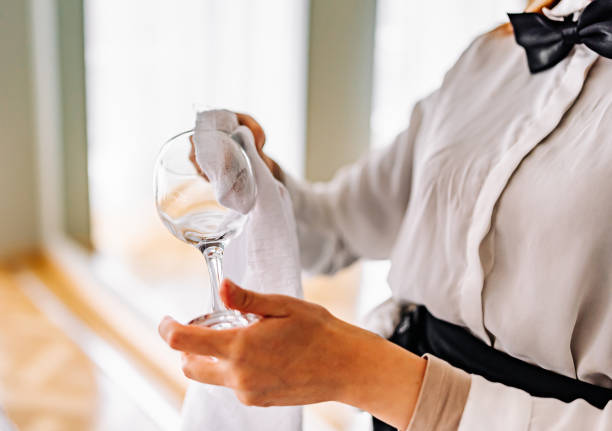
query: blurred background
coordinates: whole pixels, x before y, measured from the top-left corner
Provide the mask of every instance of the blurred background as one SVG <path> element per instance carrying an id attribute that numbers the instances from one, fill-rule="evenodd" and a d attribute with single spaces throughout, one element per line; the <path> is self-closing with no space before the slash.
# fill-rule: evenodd
<path id="1" fill-rule="evenodd" d="M 252 114 L 267 131 L 267 152 L 290 174 L 312 181 L 327 181 L 340 166 L 351 162 L 371 149 L 386 146 L 407 124 L 413 103 L 438 87 L 446 71 L 475 36 L 506 21 L 505 13 L 520 11 L 526 4 L 520 0 L 434 0 L 180 0 L 0 0 L 0 375 L 0 430 L 175 430 L 187 380 L 181 375 L 178 357 L 157 338 L 156 323 L 167 313 L 185 321 L 207 309 L 208 298 L 206 266 L 198 252 L 173 238 L 160 223 L 154 207 L 152 181 L 154 160 L 163 141 L 193 126 L 195 107 L 221 107 Z M 304 277 L 305 296 L 328 307 L 335 315 L 358 324 L 363 315 L 390 294 L 385 281 L 388 262 L 361 262 L 332 277 Z M 367 414 L 333 403 L 306 407 L 305 430 L 368 430 L 370 420 Z"/>

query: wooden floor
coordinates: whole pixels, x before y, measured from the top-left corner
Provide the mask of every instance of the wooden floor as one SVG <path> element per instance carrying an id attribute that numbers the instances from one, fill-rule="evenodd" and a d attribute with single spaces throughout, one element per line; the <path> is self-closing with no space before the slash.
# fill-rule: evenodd
<path id="1" fill-rule="evenodd" d="M 153 429 L 145 416 L 135 407 L 126 402 L 125 395 L 114 389 L 86 355 L 32 303 L 21 287 L 13 269 L 0 266 L 0 407 L 20 431 L 65 431 L 137 429 L 126 426 L 129 422 L 147 424 L 147 429 Z M 113 415 L 120 410 L 126 425 L 122 428 L 108 428 Z"/>
<path id="2" fill-rule="evenodd" d="M 119 431 L 136 429 L 157 430 L 162 429 L 145 414 L 98 368 L 82 350 L 82 346 L 77 345 L 34 304 L 23 285 L 24 268 L 47 283 L 51 292 L 70 308 L 81 321 L 105 338 L 113 338 L 112 330 L 102 324 L 85 302 L 78 298 L 78 292 L 69 289 L 70 281 L 64 279 L 46 262 L 30 262 L 16 266 L 0 265 L 0 420 L 3 411 L 20 431 L 104 431 L 108 430 Z M 304 284 L 307 299 L 323 304 L 339 317 L 350 321 L 354 320 L 354 304 L 346 298 L 355 298 L 355 288 L 359 281 L 359 268 L 353 267 L 333 278 L 321 277 L 309 280 Z M 355 416 L 354 409 L 335 403 L 324 403 L 307 407 L 305 414 L 305 430 L 342 430 L 363 429 L 354 427 Z M 157 373 L 161 381 L 170 379 Z M 114 337 L 121 348 L 121 341 Z M 139 355 L 129 352 L 134 358 Z M 174 392 L 182 390 L 178 386 Z"/>
<path id="3" fill-rule="evenodd" d="M 83 430 L 92 428 L 91 420 L 95 415 L 96 398 L 95 370 L 85 355 L 38 310 L 34 306 L 20 289 L 10 271 L 5 269 L 0 271 L 0 374 L 0 401 L 9 418 L 22 430 Z M 63 374 L 62 370 L 71 370 Z"/>

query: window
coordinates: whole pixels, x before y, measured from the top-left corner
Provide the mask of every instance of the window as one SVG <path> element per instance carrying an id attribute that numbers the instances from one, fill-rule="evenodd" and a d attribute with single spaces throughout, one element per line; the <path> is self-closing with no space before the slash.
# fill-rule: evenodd
<path id="1" fill-rule="evenodd" d="M 267 2 L 208 0 L 187 0 L 178 2 L 152 1 L 85 1 L 85 32 L 91 221 L 98 273 L 127 300 L 154 322 L 168 312 L 181 319 L 200 314 L 207 308 L 207 275 L 204 260 L 195 250 L 172 237 L 160 223 L 154 207 L 152 181 L 154 160 L 163 141 L 193 127 L 196 106 L 221 107 L 254 114 L 267 130 L 267 151 L 291 173 L 301 175 L 303 166 L 306 54 L 308 6 L 306 0 L 294 1 L 272 0 Z"/>

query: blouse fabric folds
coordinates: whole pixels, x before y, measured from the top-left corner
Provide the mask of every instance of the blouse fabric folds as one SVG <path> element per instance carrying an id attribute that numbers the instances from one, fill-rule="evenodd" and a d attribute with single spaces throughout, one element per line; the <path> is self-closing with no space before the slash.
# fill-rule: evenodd
<path id="1" fill-rule="evenodd" d="M 391 145 L 340 171 L 330 183 L 306 184 L 287 176 L 283 179 L 292 197 L 297 220 L 303 266 L 311 271 L 331 273 L 360 258 L 392 260 L 388 279 L 395 302 L 424 304 L 434 316 L 464 327 L 494 348 L 541 367 L 597 385 L 612 388 L 612 60 L 602 58 L 582 45 L 577 45 L 566 59 L 550 70 L 531 76 L 523 52 L 507 29 L 501 27 L 476 39 L 447 74 L 440 89 L 415 105 L 409 125 Z M 444 404 L 460 414 L 459 430 L 612 429 L 612 402 L 601 411 L 581 400 L 567 404 L 556 400 L 532 397 L 524 392 L 473 375 L 463 381 L 465 402 Z M 418 405 L 412 423 L 423 423 L 429 404 Z M 438 375 L 426 377 L 426 382 L 449 379 Z M 441 373 L 439 362 L 426 373 Z"/>

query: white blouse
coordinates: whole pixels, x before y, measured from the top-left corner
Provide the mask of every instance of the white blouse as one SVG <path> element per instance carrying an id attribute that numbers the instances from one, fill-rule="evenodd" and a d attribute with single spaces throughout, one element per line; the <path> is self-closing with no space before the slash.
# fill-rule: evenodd
<path id="1" fill-rule="evenodd" d="M 512 33 L 501 27 L 476 39 L 447 74 L 440 89 L 415 105 L 409 127 L 388 147 L 339 172 L 331 182 L 311 185 L 284 178 L 294 204 L 304 268 L 330 273 L 360 258 L 391 259 L 389 281 L 395 301 L 425 304 L 436 317 L 461 325 L 491 346 L 520 359 L 571 377 L 612 389 L 612 62 L 578 44 L 563 62 L 540 74 L 530 75 L 523 49 L 516 44 Z M 569 403 L 532 397 L 524 392 L 473 376 L 459 429 L 612 429 L 612 402 L 602 411 L 580 400 Z M 578 10 L 589 1 L 563 0 L 556 8 Z"/>

